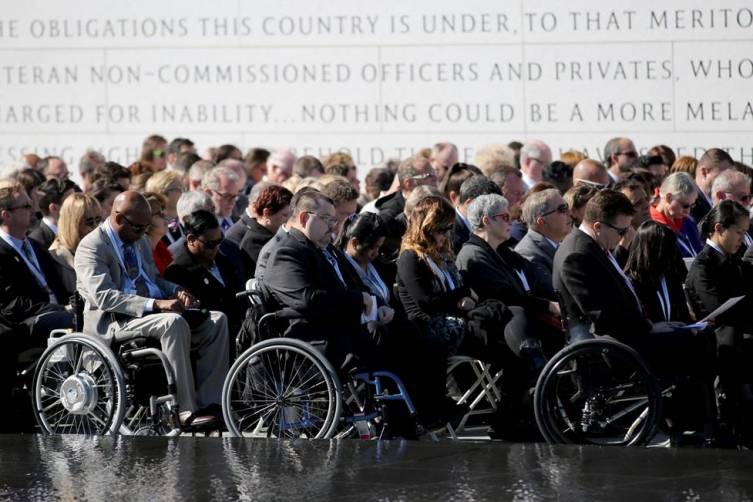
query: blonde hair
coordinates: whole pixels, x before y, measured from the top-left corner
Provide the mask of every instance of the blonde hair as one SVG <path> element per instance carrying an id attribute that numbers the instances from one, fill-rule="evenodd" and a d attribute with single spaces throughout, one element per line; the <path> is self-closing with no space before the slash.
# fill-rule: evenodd
<path id="1" fill-rule="evenodd" d="M 485 176 L 488 176 L 496 169 L 507 167 L 516 167 L 515 154 L 513 150 L 506 145 L 500 144 L 490 144 L 482 147 L 478 150 L 474 158 L 474 164 L 483 172 Z"/>
<path id="2" fill-rule="evenodd" d="M 573 150 L 569 150 L 571 151 L 563 152 L 560 156 L 560 161 L 568 165 L 573 170 L 577 164 L 586 158 L 585 154 L 579 151 Z"/>
<path id="3" fill-rule="evenodd" d="M 455 210 L 448 200 L 443 197 L 430 195 L 417 202 L 411 211 L 408 220 L 408 227 L 401 244 L 401 251 L 414 251 L 420 258 L 424 259 L 428 257 L 436 261 L 442 261 L 446 255 L 452 256 L 451 239 L 446 239 L 443 245 L 439 248 L 432 234 L 442 227 L 453 225 L 455 220 Z"/>
<path id="4" fill-rule="evenodd" d="M 163 170 L 154 174 L 146 181 L 145 188 L 145 192 L 154 192 L 165 195 L 167 189 L 176 182 L 182 187 L 183 185 L 183 174 L 177 171 L 169 170 Z"/>
<path id="5" fill-rule="evenodd" d="M 58 222 L 58 233 L 55 240 L 63 247 L 74 253 L 82 238 L 79 231 L 80 223 L 85 218 L 87 213 L 101 215 L 101 206 L 97 199 L 90 195 L 81 193 L 73 193 L 66 198 L 62 205 Z"/>

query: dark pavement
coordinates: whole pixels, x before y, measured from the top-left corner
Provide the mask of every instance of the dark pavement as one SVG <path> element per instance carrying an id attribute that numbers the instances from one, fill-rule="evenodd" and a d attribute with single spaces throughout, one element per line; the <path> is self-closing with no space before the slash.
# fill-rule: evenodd
<path id="1" fill-rule="evenodd" d="M 425 500 L 569 500 L 692 501 L 749 500 L 753 499 L 753 453 L 718 450 L 673 449 L 631 449 L 513 444 L 497 442 L 414 442 L 306 441 L 286 442 L 229 438 L 89 437 L 67 436 L 60 437 L 0 435 L 0 499 L 5 500 L 180 500 Z"/>

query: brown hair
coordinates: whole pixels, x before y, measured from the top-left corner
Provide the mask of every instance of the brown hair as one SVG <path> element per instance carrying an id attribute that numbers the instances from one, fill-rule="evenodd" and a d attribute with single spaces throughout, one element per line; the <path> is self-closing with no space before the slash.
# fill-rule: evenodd
<path id="1" fill-rule="evenodd" d="M 278 185 L 271 185 L 264 189 L 256 198 L 252 203 L 252 207 L 255 213 L 260 216 L 263 214 L 264 209 L 268 209 L 270 214 L 275 214 L 284 208 L 289 207 L 294 194 L 288 189 Z"/>
<path id="2" fill-rule="evenodd" d="M 675 160 L 670 169 L 670 173 L 681 172 L 686 172 L 695 178 L 695 175 L 698 164 L 699 163 L 697 159 L 691 156 L 681 156 Z"/>
<path id="3" fill-rule="evenodd" d="M 584 215 L 584 220 L 592 223 L 599 221 L 613 224 L 618 215 L 632 216 L 636 213 L 631 201 L 622 193 L 611 189 L 604 189 L 595 194 L 587 203 Z"/>
<path id="4" fill-rule="evenodd" d="M 455 211 L 451 204 L 444 197 L 428 196 L 418 202 L 411 211 L 408 221 L 408 228 L 402 240 L 401 251 L 413 251 L 422 259 L 429 257 L 436 261 L 443 260 L 443 255 L 452 255 L 451 239 L 447 239 L 442 247 L 438 247 L 432 234 L 441 228 L 453 225 L 455 220 Z"/>

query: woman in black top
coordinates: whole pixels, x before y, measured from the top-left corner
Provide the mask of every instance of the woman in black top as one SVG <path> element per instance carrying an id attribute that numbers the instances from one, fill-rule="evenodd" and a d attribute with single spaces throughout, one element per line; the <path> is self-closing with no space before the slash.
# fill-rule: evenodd
<path id="1" fill-rule="evenodd" d="M 262 247 L 275 235 L 281 225 L 286 222 L 290 214 L 289 206 L 293 195 L 290 191 L 280 185 L 273 185 L 263 189 L 253 203 L 255 217 L 251 219 L 239 247 L 241 249 L 246 271 L 252 276 L 256 268 L 256 264 Z"/>
<path id="2" fill-rule="evenodd" d="M 234 273 L 232 264 L 223 255 L 218 253 L 219 247 L 223 240 L 222 233 L 216 217 L 211 212 L 204 210 L 197 210 L 184 219 L 185 242 L 175 253 L 173 262 L 167 267 L 164 278 L 182 286 L 198 299 L 202 309 L 221 311 L 227 316 L 230 336 L 235 337 L 239 330 L 245 314 L 245 307 L 242 301 L 235 298 L 235 294 L 244 289 L 244 285 L 237 283 L 239 275 Z M 236 344 L 230 343 L 231 349 Z"/>
<path id="3" fill-rule="evenodd" d="M 736 201 L 724 200 L 712 209 L 702 222 L 702 234 L 708 235 L 705 246 L 695 259 L 688 273 L 686 288 L 691 306 L 698 318 L 705 317 L 730 298 L 745 295 L 742 301 L 714 320 L 717 346 L 717 367 L 721 386 L 729 402 L 753 401 L 751 386 L 753 381 L 748 349 L 749 341 L 743 339 L 743 334 L 752 333 L 753 323 L 750 313 L 753 306 L 753 266 L 743 261 L 737 254 L 749 225 L 748 211 Z"/>
<path id="4" fill-rule="evenodd" d="M 437 196 L 428 196 L 416 204 L 409 216 L 407 231 L 403 239 L 397 263 L 397 286 L 399 298 L 408 319 L 414 327 L 410 334 L 416 337 L 413 358 L 421 364 L 425 381 L 420 391 L 411 394 L 420 410 L 431 418 L 447 418 L 452 412 L 451 402 L 446 398 L 445 377 L 448 356 L 455 353 L 463 340 L 465 329 L 464 316 L 477 305 L 470 291 L 463 283 L 453 261 L 451 246 L 452 231 L 455 219 L 455 210 L 445 198 Z"/>
<path id="5" fill-rule="evenodd" d="M 672 321 L 692 323 L 683 288 L 683 284 L 687 274 L 686 268 L 677 249 L 676 235 L 666 226 L 650 220 L 640 226 L 633 241 L 625 270 L 643 307 L 646 317 L 653 323 Z"/>

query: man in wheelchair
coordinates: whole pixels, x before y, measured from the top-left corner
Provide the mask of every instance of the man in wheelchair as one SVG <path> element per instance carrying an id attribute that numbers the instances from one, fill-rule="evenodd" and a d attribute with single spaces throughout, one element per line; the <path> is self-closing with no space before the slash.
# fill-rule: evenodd
<path id="1" fill-rule="evenodd" d="M 196 300 L 182 288 L 161 278 L 154 264 L 150 248 L 144 234 L 151 221 L 150 206 L 144 197 L 137 192 L 129 191 L 120 194 L 114 201 L 110 217 L 81 241 L 75 256 L 75 267 L 77 271 L 77 289 L 85 301 L 84 312 L 84 333 L 105 336 L 118 342 L 137 337 L 157 339 L 175 374 L 181 426 L 209 426 L 217 419 L 209 411 L 219 403 L 224 379 L 228 369 L 228 328 L 226 316 L 220 312 L 209 312 L 190 309 L 197 306 Z M 196 374 L 191 368 L 191 351 L 196 353 Z"/>
<path id="2" fill-rule="evenodd" d="M 582 224 L 567 236 L 555 254 L 553 276 L 554 288 L 560 292 L 570 343 L 599 336 L 608 336 L 634 349 L 646 362 L 651 370 L 661 378 L 691 377 L 706 382 L 713 364 L 709 359 L 704 335 L 682 328 L 682 322 L 650 322 L 630 281 L 611 253 L 628 229 L 635 210 L 626 195 L 612 190 L 603 190 L 594 196 L 587 204 Z"/>
<path id="3" fill-rule="evenodd" d="M 288 235 L 282 240 L 270 256 L 264 277 L 263 288 L 269 301 L 279 307 L 288 307 L 300 314 L 300 318 L 293 321 L 285 334 L 306 341 L 326 342 L 324 351 L 328 360 L 337 368 L 341 365 L 349 353 L 367 359 L 370 353 L 371 338 L 362 323 L 362 318 L 384 316 L 387 312 L 377 308 L 370 294 L 350 287 L 336 257 L 329 249 L 337 223 L 335 208 L 331 199 L 316 191 L 304 191 L 296 195 L 291 204 L 291 220 Z"/>

